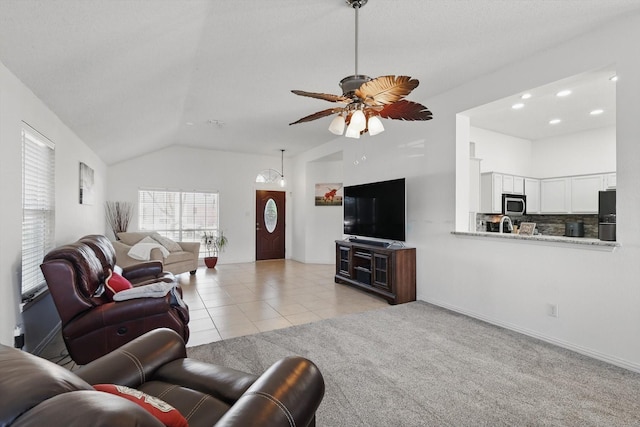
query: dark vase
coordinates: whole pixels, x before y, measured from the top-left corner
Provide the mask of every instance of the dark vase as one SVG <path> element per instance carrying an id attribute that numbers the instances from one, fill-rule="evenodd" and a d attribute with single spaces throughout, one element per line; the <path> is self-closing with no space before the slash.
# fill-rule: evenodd
<path id="1" fill-rule="evenodd" d="M 205 265 L 209 268 L 215 268 L 216 265 L 218 260 L 218 257 L 205 257 L 204 259 Z"/>

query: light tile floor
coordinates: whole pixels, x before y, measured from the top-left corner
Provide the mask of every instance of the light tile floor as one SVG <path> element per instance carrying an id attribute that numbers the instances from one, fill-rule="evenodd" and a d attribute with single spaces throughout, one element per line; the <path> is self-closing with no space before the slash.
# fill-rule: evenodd
<path id="1" fill-rule="evenodd" d="M 193 346 L 245 335 L 282 328 L 346 314 L 365 311 L 386 306 L 386 301 L 348 286 L 334 283 L 335 266 L 331 265 L 305 264 L 289 260 L 275 260 L 250 263 L 218 265 L 215 269 L 200 268 L 194 276 L 183 274 L 178 277 L 182 288 L 185 302 L 189 305 L 191 319 L 189 325 L 191 333 L 187 346 Z"/>
<path id="2" fill-rule="evenodd" d="M 351 287 L 334 283 L 335 265 L 305 264 L 290 260 L 274 260 L 249 263 L 217 265 L 215 269 L 199 268 L 194 276 L 185 273 L 177 276 L 190 312 L 190 336 L 187 346 L 195 346 L 227 339 L 311 322 L 346 314 L 366 311 L 388 306 L 385 300 Z M 74 369 L 73 363 L 69 361 L 60 336 L 47 346 L 41 356 Z"/>

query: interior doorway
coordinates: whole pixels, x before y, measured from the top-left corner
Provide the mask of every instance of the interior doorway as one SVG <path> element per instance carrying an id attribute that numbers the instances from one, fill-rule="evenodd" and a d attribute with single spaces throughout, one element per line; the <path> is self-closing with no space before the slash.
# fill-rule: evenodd
<path id="1" fill-rule="evenodd" d="M 285 192 L 278 191 L 256 190 L 256 260 L 281 259 L 285 259 Z"/>

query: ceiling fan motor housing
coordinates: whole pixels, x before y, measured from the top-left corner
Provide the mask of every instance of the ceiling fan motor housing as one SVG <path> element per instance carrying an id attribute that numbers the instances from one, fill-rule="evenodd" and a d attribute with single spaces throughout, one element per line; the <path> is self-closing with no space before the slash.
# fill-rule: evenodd
<path id="1" fill-rule="evenodd" d="M 344 95 L 351 98 L 354 96 L 354 92 L 359 89 L 361 85 L 372 80 L 369 76 L 363 75 L 351 75 L 344 78 L 339 83 Z"/>

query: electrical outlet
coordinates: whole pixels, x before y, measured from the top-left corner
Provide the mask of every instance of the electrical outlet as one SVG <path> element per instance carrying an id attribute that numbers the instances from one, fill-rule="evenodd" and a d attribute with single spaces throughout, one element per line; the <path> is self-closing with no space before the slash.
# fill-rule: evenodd
<path id="1" fill-rule="evenodd" d="M 547 312 L 548 316 L 553 317 L 558 317 L 558 312 L 559 312 L 557 304 L 548 304 L 547 308 Z"/>

